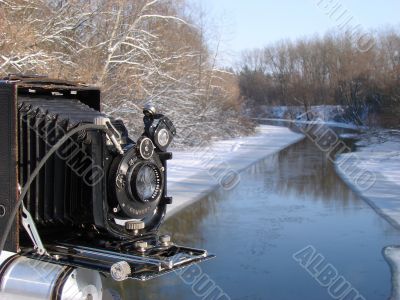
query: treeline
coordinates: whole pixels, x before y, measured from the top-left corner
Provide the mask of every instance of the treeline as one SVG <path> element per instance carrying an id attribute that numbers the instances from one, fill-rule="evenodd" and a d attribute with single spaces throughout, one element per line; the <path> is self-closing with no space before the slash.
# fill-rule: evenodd
<path id="1" fill-rule="evenodd" d="M 281 41 L 273 45 L 260 49 L 251 50 L 243 54 L 238 73 L 241 93 L 247 102 L 247 106 L 257 110 L 263 105 L 270 106 L 274 105 L 303 106 L 307 112 L 311 105 L 338 104 L 348 108 L 349 117 L 353 122 L 363 123 L 363 115 L 366 111 L 383 112 L 381 111 L 395 112 L 398 116 L 400 112 L 400 36 L 398 29 L 389 29 L 375 34 L 374 46 L 367 51 L 361 52 L 353 42 L 351 38 L 342 33 L 331 32 L 322 37 L 317 36 L 296 41 Z"/>
<path id="2" fill-rule="evenodd" d="M 0 0 L 0 76 L 12 73 L 46 74 L 52 77 L 83 81 L 101 86 L 103 93 L 103 110 L 125 120 L 134 134 L 140 134 L 142 125 L 142 115 L 141 108 L 144 102 L 153 101 L 159 109 L 170 116 L 177 126 L 179 135 L 177 145 L 187 144 L 208 138 L 242 134 L 252 130 L 252 125 L 240 115 L 241 105 L 237 78 L 234 74 L 217 69 L 215 62 L 217 53 L 215 49 L 210 49 L 206 36 L 202 13 L 193 8 L 184 0 L 29 0 Z"/>

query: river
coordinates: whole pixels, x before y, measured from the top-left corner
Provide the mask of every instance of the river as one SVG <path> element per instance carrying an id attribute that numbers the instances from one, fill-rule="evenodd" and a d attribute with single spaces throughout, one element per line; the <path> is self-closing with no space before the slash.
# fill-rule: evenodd
<path id="1" fill-rule="evenodd" d="M 232 299 L 308 299 L 332 299 L 328 290 L 329 286 L 324 286 L 293 258 L 294 254 L 308 247 L 319 253 L 323 264 L 330 264 L 364 299 L 388 299 L 391 292 L 391 276 L 390 269 L 382 254 L 384 246 L 397 244 L 399 232 L 383 219 L 364 201 L 351 191 L 337 175 L 331 162 L 310 140 L 305 139 L 274 155 L 270 156 L 256 163 L 242 173 L 240 183 L 231 191 L 216 190 L 203 199 L 175 215 L 163 225 L 162 231 L 172 233 L 174 242 L 209 250 L 216 258 L 200 265 L 203 271 Z M 191 285 L 187 285 L 174 273 L 145 283 L 132 281 L 108 284 L 124 299 L 208 299 L 195 295 Z"/>

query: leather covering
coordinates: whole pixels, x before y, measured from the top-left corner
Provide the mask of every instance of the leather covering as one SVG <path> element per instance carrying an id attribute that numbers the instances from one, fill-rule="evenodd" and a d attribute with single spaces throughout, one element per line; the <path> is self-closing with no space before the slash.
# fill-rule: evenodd
<path id="1" fill-rule="evenodd" d="M 0 206 L 0 231 L 2 238 L 5 233 L 6 226 L 10 218 L 13 218 L 13 226 L 8 236 L 4 250 L 16 252 L 19 247 L 18 242 L 18 216 L 14 217 L 12 213 L 16 204 L 18 191 L 17 182 L 17 125 L 16 86 L 15 84 L 0 82 Z"/>

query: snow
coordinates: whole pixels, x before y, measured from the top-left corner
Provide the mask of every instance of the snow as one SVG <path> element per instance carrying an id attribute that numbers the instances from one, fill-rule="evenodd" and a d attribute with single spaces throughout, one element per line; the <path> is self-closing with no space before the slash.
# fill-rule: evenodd
<path id="1" fill-rule="evenodd" d="M 211 191 L 220 186 L 226 189 L 233 188 L 240 180 L 240 171 L 248 167 L 259 160 L 267 156 L 277 152 L 302 139 L 303 135 L 295 133 L 284 127 L 262 125 L 257 128 L 257 133 L 253 136 L 213 142 L 212 144 L 193 148 L 183 151 L 173 151 L 174 158 L 168 163 L 168 194 L 173 196 L 173 204 L 168 206 L 167 218 L 184 208 L 207 195 Z"/>
<path id="2" fill-rule="evenodd" d="M 360 130 L 364 130 L 368 127 L 356 125 L 351 123 L 347 123 L 331 121 L 325 121 L 321 119 L 314 120 L 310 121 L 298 120 L 283 119 L 271 118 L 253 118 L 254 120 L 263 121 L 273 121 L 289 123 L 300 124 L 308 125 L 313 124 L 324 124 L 331 127 L 342 128 L 347 129 Z"/>
<path id="3" fill-rule="evenodd" d="M 361 149 L 361 154 L 367 159 L 361 164 L 364 166 L 377 173 L 382 172 L 383 176 L 388 180 L 400 186 L 400 143 L 393 141 L 388 141 L 383 143 L 371 145 Z M 399 201 L 400 203 L 400 196 Z"/>
<path id="4" fill-rule="evenodd" d="M 363 198 L 380 214 L 396 227 L 400 229 L 400 137 L 391 136 L 385 139 L 380 138 L 365 139 L 357 143 L 357 151 L 353 153 L 341 154 L 337 159 L 335 163 L 336 169 L 343 179 Z M 360 178 L 354 177 L 354 174 L 362 174 L 366 175 L 365 183 L 359 184 L 364 178 Z"/>
<path id="5" fill-rule="evenodd" d="M 304 106 L 262 106 L 256 113 L 257 117 L 273 118 L 284 119 L 295 119 L 304 118 L 305 114 Z M 325 121 L 337 121 L 341 122 L 345 119 L 346 111 L 346 107 L 338 105 L 316 105 L 309 107 L 308 116 L 312 118 L 312 119 L 319 118 Z"/>
<path id="6" fill-rule="evenodd" d="M 383 251 L 383 255 L 388 263 L 390 267 L 392 275 L 392 294 L 390 299 L 400 299 L 400 247 L 396 246 L 386 246 Z"/>
<path id="7" fill-rule="evenodd" d="M 340 133 L 339 136 L 340 138 L 345 139 L 357 139 L 359 137 L 359 133 Z"/>
<path id="8" fill-rule="evenodd" d="M 354 119 L 352 111 L 348 106 L 336 105 L 318 105 L 310 106 L 306 113 L 304 106 L 265 106 L 265 105 L 254 111 L 249 111 L 247 114 L 257 120 L 263 120 L 280 121 L 303 124 L 311 124 L 322 123 L 332 127 L 362 130 L 366 129 L 366 127 L 357 125 L 353 120 Z M 368 110 L 364 109 L 358 117 L 366 124 L 368 120 Z"/>

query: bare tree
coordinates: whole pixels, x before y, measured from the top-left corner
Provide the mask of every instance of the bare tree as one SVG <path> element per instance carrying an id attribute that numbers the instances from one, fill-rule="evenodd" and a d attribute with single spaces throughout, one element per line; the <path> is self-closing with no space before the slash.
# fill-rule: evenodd
<path id="1" fill-rule="evenodd" d="M 247 99 L 249 105 L 289 105 L 302 106 L 304 111 L 308 111 L 312 105 L 340 104 L 347 110 L 349 119 L 357 123 L 363 123 L 369 111 L 386 111 L 392 113 L 398 111 L 400 95 L 400 37 L 399 30 L 391 28 L 377 33 L 375 38 L 376 42 L 375 46 L 366 52 L 360 52 L 351 42 L 346 33 L 334 32 L 328 32 L 325 36 L 300 39 L 296 42 L 286 41 L 281 41 L 263 49 L 264 57 L 260 59 L 259 50 L 250 51 L 243 54 L 239 76 L 242 96 Z M 266 96 L 261 96 L 260 89 Z"/>
<path id="2" fill-rule="evenodd" d="M 31 72 L 46 73 L 53 75 L 58 73 L 65 67 L 76 67 L 71 54 L 79 52 L 81 46 L 75 35 L 90 17 L 90 12 L 84 12 L 84 5 L 80 3 L 78 8 L 77 1 L 69 1 L 61 7 L 43 0 L 2 0 L 0 3 L 0 13 L 1 17 L 0 26 L 3 37 L 0 43 L 0 73 L 7 73 Z"/>
<path id="3" fill-rule="evenodd" d="M 142 104 L 146 101 L 153 101 L 176 122 L 179 133 L 189 127 L 196 139 L 212 136 L 223 136 L 242 133 L 252 126 L 240 118 L 240 100 L 238 95 L 236 78 L 216 68 L 215 62 L 218 51 L 211 52 L 204 37 L 204 23 L 199 27 L 196 20 L 197 16 L 188 14 L 188 3 L 183 0 L 94 0 L 90 1 L 76 0 L 0 0 L 0 31 L 4 37 L 0 42 L 0 74 L 22 72 L 47 74 L 54 77 L 74 79 L 96 84 L 103 89 L 103 109 L 107 112 L 124 119 L 133 133 L 141 134 L 140 122 Z M 178 137 L 178 144 L 186 143 L 183 137 Z M 218 127 L 218 118 L 224 119 L 224 123 Z"/>

